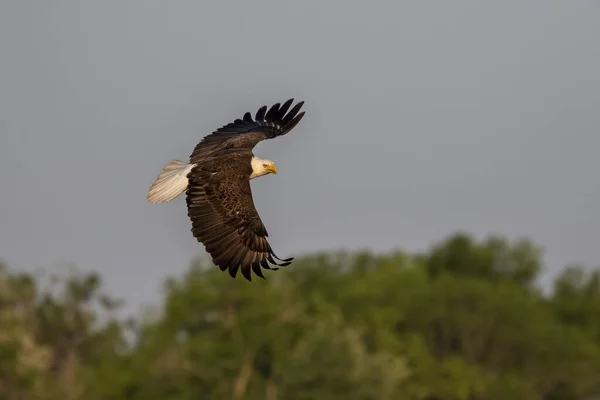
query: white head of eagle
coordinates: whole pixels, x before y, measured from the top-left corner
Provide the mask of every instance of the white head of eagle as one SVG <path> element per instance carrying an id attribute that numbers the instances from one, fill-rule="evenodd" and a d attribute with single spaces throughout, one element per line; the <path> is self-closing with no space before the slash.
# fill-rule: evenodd
<path id="1" fill-rule="evenodd" d="M 277 169 L 275 164 L 273 161 L 259 158 L 254 155 L 251 160 L 252 172 L 249 179 L 251 179 L 265 175 L 270 173 L 277 174 Z"/>
<path id="2" fill-rule="evenodd" d="M 251 280 L 251 272 L 264 279 L 262 269 L 273 270 L 289 265 L 293 258 L 281 259 L 276 256 L 267 239 L 268 233 L 255 207 L 249 180 L 272 173 L 277 174 L 275 162 L 256 157 L 251 150 L 261 141 L 282 136 L 291 131 L 306 114 L 300 111 L 304 103 L 300 102 L 292 107 L 293 98 L 281 104 L 277 103 L 268 108 L 261 106 L 254 117 L 248 112 L 241 118 L 223 126 L 205 137 L 197 144 L 188 162 L 173 160 L 166 164 L 148 191 L 147 198 L 150 203 L 165 203 L 185 192 L 188 211 L 192 224 L 192 234 L 199 242 L 203 243 L 214 264 L 234 277 L 240 271 L 246 280 Z"/>

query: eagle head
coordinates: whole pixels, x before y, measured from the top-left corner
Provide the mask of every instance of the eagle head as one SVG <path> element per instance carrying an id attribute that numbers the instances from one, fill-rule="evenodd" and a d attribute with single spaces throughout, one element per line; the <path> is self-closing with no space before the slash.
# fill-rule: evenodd
<path id="1" fill-rule="evenodd" d="M 271 173 L 276 174 L 277 170 L 276 166 L 274 162 L 270 160 L 264 160 L 257 157 L 253 157 L 251 161 L 252 171 L 250 178 L 251 179 Z"/>

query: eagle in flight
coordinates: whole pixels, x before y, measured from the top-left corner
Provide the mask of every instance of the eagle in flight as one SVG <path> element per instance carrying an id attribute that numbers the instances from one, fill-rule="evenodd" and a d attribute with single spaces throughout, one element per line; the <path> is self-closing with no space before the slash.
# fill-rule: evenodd
<path id="1" fill-rule="evenodd" d="M 275 163 L 255 156 L 252 150 L 261 141 L 282 136 L 292 130 L 304 116 L 305 112 L 298 113 L 305 102 L 300 102 L 290 109 L 293 98 L 282 104 L 277 103 L 268 109 L 265 105 L 257 110 L 254 120 L 248 111 L 243 117 L 223 126 L 201 140 L 191 154 L 189 163 L 173 160 L 165 165 L 147 193 L 147 200 L 151 203 L 166 203 L 185 191 L 188 215 L 191 220 L 193 236 L 204 245 L 213 262 L 222 271 L 227 270 L 233 279 L 239 270 L 248 281 L 252 280 L 251 272 L 264 279 L 261 268 L 272 270 L 289 265 L 294 258 L 281 259 L 276 256 L 267 240 L 268 234 L 254 205 L 250 183 L 251 179 L 271 173 L 277 174 Z"/>

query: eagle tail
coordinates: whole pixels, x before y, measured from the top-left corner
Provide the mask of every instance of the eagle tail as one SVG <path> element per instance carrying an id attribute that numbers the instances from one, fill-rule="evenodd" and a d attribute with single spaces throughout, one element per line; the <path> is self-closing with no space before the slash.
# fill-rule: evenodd
<path id="1" fill-rule="evenodd" d="M 162 171 L 151 186 L 147 194 L 147 200 L 151 203 L 165 203 L 175 198 L 188 188 L 188 175 L 194 166 L 195 165 L 176 160 L 172 160 L 163 167 Z"/>

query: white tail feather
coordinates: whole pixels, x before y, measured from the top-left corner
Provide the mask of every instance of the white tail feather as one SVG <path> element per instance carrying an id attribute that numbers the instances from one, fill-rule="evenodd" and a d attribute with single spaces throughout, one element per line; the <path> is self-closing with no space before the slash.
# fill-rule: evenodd
<path id="1" fill-rule="evenodd" d="M 163 167 L 162 171 L 150 188 L 147 195 L 147 200 L 151 203 L 164 203 L 173 199 L 182 193 L 188 186 L 188 174 L 195 165 L 176 160 L 172 160 Z"/>

